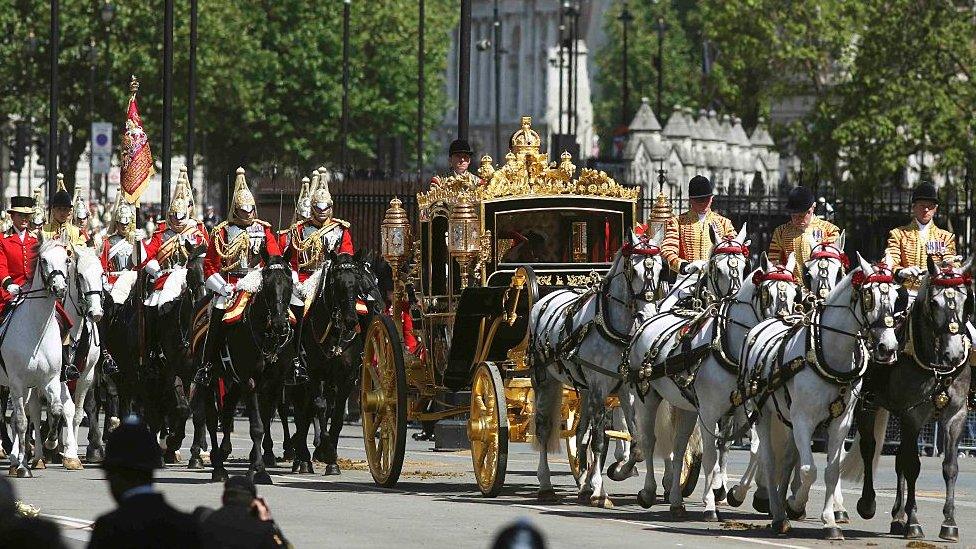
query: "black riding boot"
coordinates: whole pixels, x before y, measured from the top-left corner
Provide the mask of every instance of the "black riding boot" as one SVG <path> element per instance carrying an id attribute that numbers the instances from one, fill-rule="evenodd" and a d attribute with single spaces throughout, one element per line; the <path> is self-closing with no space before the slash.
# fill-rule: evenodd
<path id="1" fill-rule="evenodd" d="M 304 310 L 300 307 L 292 307 L 292 311 L 296 319 L 296 325 L 293 334 L 294 356 L 292 367 L 286 376 L 284 381 L 285 385 L 293 386 L 307 383 L 309 379 L 307 368 L 303 361 L 301 345 Z"/>
<path id="2" fill-rule="evenodd" d="M 219 359 L 219 350 L 224 338 L 223 311 L 214 307 L 211 311 L 210 321 L 206 335 L 204 351 L 201 361 L 201 366 L 196 373 L 194 377 L 193 383 L 200 386 L 209 386 L 212 380 L 213 363 Z"/>
<path id="3" fill-rule="evenodd" d="M 71 343 L 62 345 L 62 368 L 61 381 L 73 381 L 80 378 L 80 372 L 76 366 L 74 365 L 72 360 Z"/>

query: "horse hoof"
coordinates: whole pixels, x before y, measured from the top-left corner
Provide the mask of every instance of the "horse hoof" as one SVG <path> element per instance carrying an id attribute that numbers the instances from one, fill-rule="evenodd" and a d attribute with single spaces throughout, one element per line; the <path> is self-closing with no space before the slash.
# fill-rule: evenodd
<path id="1" fill-rule="evenodd" d="M 325 469 L 324 476 L 331 476 L 340 475 L 341 473 L 340 469 L 338 465 L 333 463 L 334 464 L 326 464 Z"/>
<path id="2" fill-rule="evenodd" d="M 891 521 L 889 529 L 889 534 L 893 535 L 904 536 L 906 533 L 906 523 L 899 521 Z"/>
<path id="3" fill-rule="evenodd" d="M 314 466 L 311 461 L 306 461 L 301 463 L 299 467 L 298 474 L 315 474 Z"/>
<path id="4" fill-rule="evenodd" d="M 267 471 L 262 471 L 255 472 L 252 479 L 255 485 L 272 485 L 273 481 Z"/>
<path id="5" fill-rule="evenodd" d="M 295 454 L 294 450 L 290 449 L 286 449 L 283 454 L 282 460 L 285 461 L 293 461 L 295 458 Z"/>
<path id="6" fill-rule="evenodd" d="M 181 462 L 180 456 L 178 451 L 172 451 L 168 450 L 164 453 L 163 460 L 165 464 L 175 464 Z"/>
<path id="7" fill-rule="evenodd" d="M 876 501 L 873 499 L 868 499 L 862 496 L 857 503 L 857 511 L 860 517 L 867 520 L 872 519 L 876 512 Z"/>
<path id="8" fill-rule="evenodd" d="M 31 465 L 31 469 L 38 470 L 42 470 L 47 468 L 46 461 L 42 458 L 38 458 L 33 461 Z"/>
<path id="9" fill-rule="evenodd" d="M 718 514 L 717 510 L 706 510 L 703 512 L 703 516 L 702 520 L 705 522 L 720 522 L 720 518 Z"/>
<path id="10" fill-rule="evenodd" d="M 104 461 L 104 450 L 100 448 L 90 446 L 86 452 L 85 460 L 89 463 L 100 463 Z"/>
<path id="11" fill-rule="evenodd" d="M 652 507 L 656 502 L 656 493 L 645 489 L 641 489 L 637 495 L 637 500 L 640 506 L 646 509 Z"/>
<path id="12" fill-rule="evenodd" d="M 630 477 L 630 475 L 623 472 L 623 462 L 615 462 L 608 467 L 607 472 L 607 476 L 612 480 L 618 482 L 622 481 Z"/>
<path id="13" fill-rule="evenodd" d="M 27 468 L 22 466 L 16 469 L 16 478 L 33 478 L 33 473 Z"/>
<path id="14" fill-rule="evenodd" d="M 610 498 L 606 496 L 595 496 L 590 498 L 590 502 L 589 502 L 591 506 L 606 509 L 610 509 L 614 508 L 614 504 Z"/>
<path id="15" fill-rule="evenodd" d="M 941 527 L 939 538 L 947 541 L 954 542 L 959 542 L 959 534 L 958 527 L 954 525 L 947 525 L 943 524 Z"/>
<path id="16" fill-rule="evenodd" d="M 212 473 L 212 482 L 225 482 L 229 477 L 228 472 L 224 469 L 215 469 Z"/>
<path id="17" fill-rule="evenodd" d="M 8 454 L 6 450 L 0 444 L 0 459 L 4 459 L 8 457 Z"/>
<path id="18" fill-rule="evenodd" d="M 114 416 L 109 418 L 108 422 L 107 431 L 109 433 L 113 432 L 121 423 L 120 418 Z"/>
<path id="19" fill-rule="evenodd" d="M 314 460 L 325 464 L 328 460 L 325 450 L 315 449 L 317 450 L 313 451 L 312 458 Z"/>
<path id="20" fill-rule="evenodd" d="M 738 498 L 736 495 L 738 486 L 734 486 L 731 490 L 729 490 L 726 496 L 726 503 L 730 506 L 735 508 L 739 507 L 743 504 L 743 500 Z"/>
<path id="21" fill-rule="evenodd" d="M 775 536 L 785 536 L 789 533 L 790 529 L 790 525 L 789 520 L 777 520 L 772 522 L 772 530 Z"/>
<path id="22" fill-rule="evenodd" d="M 200 456 L 191 456 L 191 457 L 188 463 L 187 468 L 191 470 L 200 470 L 204 469 L 204 462 Z"/>
<path id="23" fill-rule="evenodd" d="M 753 506 L 755 510 L 761 513 L 769 513 L 770 507 L 768 498 L 762 498 L 757 495 L 754 495 L 753 502 Z"/>
<path id="24" fill-rule="evenodd" d="M 672 520 L 683 521 L 688 519 L 688 513 L 684 505 L 680 503 L 678 504 L 672 504 L 669 509 Z"/>
<path id="25" fill-rule="evenodd" d="M 907 530 L 905 535 L 905 539 L 924 539 L 924 534 L 922 529 L 919 524 L 911 524 L 907 526 Z"/>
<path id="26" fill-rule="evenodd" d="M 848 524 L 850 521 L 850 517 L 847 511 L 834 511 L 834 518 L 836 523 L 841 524 Z"/>
<path id="27" fill-rule="evenodd" d="M 63 458 L 62 463 L 63 468 L 67 470 L 83 470 L 84 468 L 79 458 Z"/>
<path id="28" fill-rule="evenodd" d="M 824 529 L 824 539 L 834 541 L 840 541 L 844 540 L 844 536 L 841 529 L 837 527 L 829 527 Z"/>
<path id="29" fill-rule="evenodd" d="M 785 505 L 785 510 L 788 517 L 793 520 L 802 520 L 805 516 L 805 508 L 801 510 L 794 510 L 788 501 Z"/>
<path id="30" fill-rule="evenodd" d="M 540 489 L 538 493 L 537 498 L 540 502 L 547 503 L 554 503 L 559 501 L 559 498 L 556 493 L 552 488 L 547 489 Z"/>
<path id="31" fill-rule="evenodd" d="M 262 459 L 265 467 L 277 467 L 277 460 L 273 453 L 264 454 Z"/>
<path id="32" fill-rule="evenodd" d="M 714 498 L 716 503 L 720 502 L 727 499 L 728 493 L 724 485 L 717 489 L 713 489 Z"/>

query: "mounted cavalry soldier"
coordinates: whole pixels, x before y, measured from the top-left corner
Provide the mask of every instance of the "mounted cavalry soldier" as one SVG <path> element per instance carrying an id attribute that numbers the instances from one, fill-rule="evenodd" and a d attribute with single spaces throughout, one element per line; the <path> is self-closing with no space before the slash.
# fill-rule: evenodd
<path id="1" fill-rule="evenodd" d="M 204 225 L 192 219 L 192 192 L 183 167 L 172 197 L 166 220 L 160 223 L 149 240 L 144 246 L 145 252 L 144 267 L 146 272 L 155 282 L 154 292 L 146 304 L 155 308 L 159 292 L 164 288 L 167 273 L 175 267 L 185 267 L 189 259 L 186 249 L 209 244 Z"/>
<path id="2" fill-rule="evenodd" d="M 41 187 L 39 187 L 34 190 L 33 201 L 34 201 L 33 212 L 30 217 L 29 225 L 29 229 L 37 234 L 39 234 L 45 223 L 46 219 L 45 210 L 43 204 L 43 192 Z"/>
<path id="3" fill-rule="evenodd" d="M 93 245 L 92 235 L 90 233 L 90 225 L 91 214 L 86 197 L 88 192 L 80 184 L 75 186 L 74 193 L 72 200 L 72 208 L 71 223 L 78 228 L 81 238 L 85 241 L 86 245 Z"/>
<path id="4" fill-rule="evenodd" d="M 217 225 L 212 233 L 204 264 L 205 286 L 215 294 L 212 302 L 210 320 L 200 369 L 193 382 L 203 385 L 208 384 L 213 361 L 224 341 L 224 312 L 237 291 L 236 284 L 247 274 L 262 267 L 261 252 L 266 251 L 269 256 L 281 256 L 279 244 L 270 224 L 256 217 L 254 197 L 248 188 L 244 168 L 238 168 L 228 220 Z"/>
<path id="5" fill-rule="evenodd" d="M 320 183 L 312 190 L 310 198 L 310 212 L 307 219 L 296 221 L 287 233 L 286 247 L 290 248 L 291 265 L 299 283 L 304 284 L 314 272 L 320 269 L 325 273 L 328 269 L 329 254 L 354 254 L 349 222 L 333 217 L 333 200 L 324 171 L 318 174 Z M 297 293 L 293 293 L 291 304 L 297 323 L 293 340 L 295 345 L 294 376 L 286 380 L 286 384 L 299 384 L 308 381 L 307 370 L 301 359 L 301 330 L 303 322 L 305 301 Z M 316 291 L 312 288 L 305 291 Z"/>
<path id="6" fill-rule="evenodd" d="M 671 270 L 680 274 L 689 274 L 700 271 L 707 263 L 713 243 L 710 231 L 714 231 L 715 237 L 722 239 L 736 236 L 736 232 L 730 220 L 710 209 L 713 199 L 713 186 L 709 179 L 701 175 L 696 175 L 689 183 L 690 210 L 670 219 L 665 228 L 665 235 L 661 249 L 661 253 Z"/>
<path id="7" fill-rule="evenodd" d="M 35 212 L 35 203 L 33 198 L 22 196 L 13 196 L 7 213 L 11 216 L 12 224 L 10 232 L 0 240 L 0 307 L 4 314 L 8 312 L 6 305 L 22 293 L 24 288 L 30 286 L 34 273 L 39 243 L 35 232 L 28 227 Z M 70 343 L 62 347 L 62 379 L 69 381 L 79 379 L 80 372 L 70 359 Z M 70 214 L 70 196 L 68 210 Z"/>
<path id="8" fill-rule="evenodd" d="M 834 243 L 840 235 L 839 227 L 814 215 L 815 197 L 807 187 L 795 187 L 789 194 L 786 207 L 791 219 L 774 230 L 769 244 L 768 257 L 779 264 L 785 264 L 790 254 L 794 254 L 796 267 L 794 273 L 797 280 L 803 280 L 802 271 L 804 265 L 810 258 L 812 248 L 822 243 Z"/>
<path id="9" fill-rule="evenodd" d="M 122 199 L 122 194 L 120 190 L 112 216 L 111 225 L 109 231 L 103 239 L 100 256 L 103 269 L 106 274 L 107 281 L 104 289 L 112 295 L 113 299 L 118 298 L 124 300 L 119 293 L 112 293 L 116 284 L 120 278 L 132 280 L 123 280 L 123 284 L 131 287 L 134 282 L 133 242 L 135 238 L 135 228 L 136 214 L 134 206 Z M 128 296 L 127 290 L 124 296 Z"/>
<path id="10" fill-rule="evenodd" d="M 288 242 L 288 236 L 295 224 L 307 220 L 311 214 L 311 192 L 318 186 L 319 178 L 319 169 L 315 169 L 313 173 L 311 180 L 307 177 L 302 178 L 299 194 L 297 198 L 292 220 L 289 226 L 278 231 L 279 245 L 281 249 L 286 249 Z"/>
<path id="11" fill-rule="evenodd" d="M 57 178 L 57 190 L 50 198 L 48 204 L 50 212 L 50 219 L 41 229 L 42 240 L 62 237 L 73 245 L 87 245 L 87 240 L 78 227 L 71 223 L 70 219 L 73 213 L 73 203 L 71 195 L 66 191 L 62 174 L 58 173 Z"/>

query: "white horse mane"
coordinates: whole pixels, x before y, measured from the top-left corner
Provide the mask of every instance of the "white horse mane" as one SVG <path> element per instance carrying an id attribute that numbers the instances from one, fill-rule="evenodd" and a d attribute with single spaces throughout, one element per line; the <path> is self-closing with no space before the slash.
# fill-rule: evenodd
<path id="1" fill-rule="evenodd" d="M 84 278 L 100 277 L 103 271 L 103 268 L 100 260 L 94 249 L 84 246 L 77 246 L 73 248 L 77 256 L 77 270 Z"/>
<path id="2" fill-rule="evenodd" d="M 57 247 L 61 247 L 67 251 L 66 244 L 59 239 L 55 238 L 46 240 L 41 243 L 38 249 L 38 255 L 45 254 L 53 248 Z"/>

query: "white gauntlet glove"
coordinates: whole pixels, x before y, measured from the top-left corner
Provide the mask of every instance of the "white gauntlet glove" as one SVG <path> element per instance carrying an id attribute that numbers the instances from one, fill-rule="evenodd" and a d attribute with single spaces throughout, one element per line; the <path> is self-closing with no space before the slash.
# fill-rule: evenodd
<path id="1" fill-rule="evenodd" d="M 683 274 L 691 274 L 696 273 L 702 271 L 709 261 L 706 260 L 698 260 L 690 262 L 683 265 L 681 270 Z"/>
<path id="2" fill-rule="evenodd" d="M 15 297 L 18 296 L 21 292 L 21 286 L 15 283 L 11 283 L 8 287 L 7 285 L 7 290 L 11 295 Z"/>
<path id="3" fill-rule="evenodd" d="M 923 270 L 917 266 L 910 266 L 899 270 L 897 278 L 901 281 L 907 280 L 911 278 L 916 278 L 923 274 Z"/>

